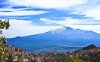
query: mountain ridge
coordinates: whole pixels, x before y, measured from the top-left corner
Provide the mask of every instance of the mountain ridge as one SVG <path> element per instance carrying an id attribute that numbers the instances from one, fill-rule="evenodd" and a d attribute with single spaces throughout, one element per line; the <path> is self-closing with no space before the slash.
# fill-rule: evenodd
<path id="1" fill-rule="evenodd" d="M 69 29 L 73 30 L 71 29 L 79 31 L 90 32 L 94 33 L 98 35 L 100 35 L 100 34 L 93 31 L 86 30 L 76 29 L 71 28 L 69 27 L 63 26 L 60 28 L 54 29 L 46 32 L 37 34 L 25 36 L 18 36 L 13 38 L 27 37 L 30 36 L 38 35 L 50 32 L 58 31 L 63 30 L 68 30 L 66 29 L 71 30 Z M 9 39 L 11 39 L 10 37 Z"/>
<path id="2" fill-rule="evenodd" d="M 23 37 L 19 37 L 7 39 L 8 40 L 8 44 L 14 45 L 14 46 L 23 48 L 27 50 L 34 50 L 40 48 L 45 48 L 52 45 L 59 46 L 59 44 L 62 45 L 73 46 L 77 46 L 75 47 L 79 46 L 82 47 L 80 46 L 85 46 L 91 44 L 95 44 L 96 46 L 100 46 L 99 44 L 100 44 L 99 40 L 100 42 L 100 34 L 98 34 L 94 32 L 90 31 L 86 31 L 78 29 L 74 29 L 69 27 L 63 27 L 61 28 L 60 28 L 46 32 L 44 33 L 32 35 Z"/>

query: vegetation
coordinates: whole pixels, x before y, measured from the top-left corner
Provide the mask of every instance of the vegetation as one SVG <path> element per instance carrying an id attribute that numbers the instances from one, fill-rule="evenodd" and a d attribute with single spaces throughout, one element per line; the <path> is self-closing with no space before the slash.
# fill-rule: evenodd
<path id="1" fill-rule="evenodd" d="M 69 58 L 65 61 L 68 62 L 94 62 L 96 61 L 88 60 L 84 60 L 80 58 Z"/>
<path id="2" fill-rule="evenodd" d="M 6 62 L 7 58 L 8 60 L 8 55 L 9 55 L 7 50 L 6 43 L 6 39 L 3 35 L 2 37 L 2 33 L 3 29 L 7 29 L 5 30 L 9 29 L 10 24 L 9 26 L 9 20 L 5 20 L 5 21 L 0 20 L 0 62 Z"/>
<path id="3" fill-rule="evenodd" d="M 73 52 L 69 54 L 69 58 L 67 58 L 66 62 L 100 62 L 100 48 L 96 47 L 95 45 L 91 44 L 91 45 L 84 47 L 80 50 L 74 51 Z"/>

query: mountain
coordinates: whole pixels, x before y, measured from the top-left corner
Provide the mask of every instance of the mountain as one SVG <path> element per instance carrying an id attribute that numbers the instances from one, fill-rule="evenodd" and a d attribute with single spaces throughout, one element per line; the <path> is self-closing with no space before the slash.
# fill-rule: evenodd
<path id="1" fill-rule="evenodd" d="M 28 51 L 44 51 L 42 50 L 47 51 L 56 51 L 54 50 L 58 51 L 60 50 L 64 51 L 68 49 L 65 48 L 72 47 L 76 47 L 75 50 L 77 47 L 81 47 L 91 44 L 95 44 L 96 46 L 100 46 L 100 34 L 98 34 L 94 32 L 90 31 L 86 31 L 78 29 L 74 29 L 69 27 L 64 27 L 60 28 L 43 33 L 34 35 L 32 35 L 23 37 L 19 37 L 11 38 L 7 39 L 8 43 L 9 44 L 14 46 L 17 47 L 23 48 Z"/>

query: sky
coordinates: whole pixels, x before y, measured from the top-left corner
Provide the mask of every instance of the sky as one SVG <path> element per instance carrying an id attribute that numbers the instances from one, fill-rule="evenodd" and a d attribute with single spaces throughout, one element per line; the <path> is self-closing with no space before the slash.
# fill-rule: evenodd
<path id="1" fill-rule="evenodd" d="M 11 38 L 19 36 L 25 36 L 37 34 L 47 32 L 47 31 L 55 29 L 60 28 L 63 26 L 71 27 L 72 28 L 76 29 L 80 29 L 88 31 L 93 31 L 100 34 L 100 0 L 0 0 L 0 19 L 2 20 L 9 19 L 10 21 L 10 25 L 11 25 L 9 29 L 10 30 L 4 30 L 3 35 L 4 35 L 8 38 Z"/>

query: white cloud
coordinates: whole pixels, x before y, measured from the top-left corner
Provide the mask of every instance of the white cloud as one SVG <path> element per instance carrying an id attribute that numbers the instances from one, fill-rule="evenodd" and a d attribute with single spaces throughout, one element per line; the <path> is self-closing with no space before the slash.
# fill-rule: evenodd
<path id="1" fill-rule="evenodd" d="M 100 34 L 100 25 L 66 25 L 73 28 L 78 29 L 89 31 L 93 31 Z"/>
<path id="2" fill-rule="evenodd" d="M 87 20 L 83 19 L 85 20 L 78 19 L 68 18 L 68 17 L 64 20 L 60 20 L 62 21 L 58 20 L 60 21 L 52 20 L 43 18 L 39 19 L 45 23 L 52 24 L 53 23 L 60 24 L 62 26 L 66 26 L 71 27 L 76 29 L 80 29 L 84 30 L 93 31 L 97 33 L 100 33 L 100 29 L 99 26 L 100 28 L 100 23 L 98 24 L 99 23 L 91 20 Z M 90 21 L 90 22 L 89 23 L 89 21 Z M 78 24 L 79 24 L 79 25 L 78 26 Z M 82 25 L 81 26 L 81 24 L 82 24 Z M 92 25 L 93 24 L 95 25 Z M 97 24 L 97 25 L 96 26 L 96 24 Z"/>
<path id="3" fill-rule="evenodd" d="M 21 16 L 32 15 L 36 15 L 46 13 L 46 11 L 34 11 L 30 10 L 32 11 L 21 10 L 20 11 L 16 11 L 6 12 L 0 12 L 0 16 Z M 6 9 L 5 8 L 5 10 L 6 10 Z"/>
<path id="4" fill-rule="evenodd" d="M 87 30 L 92 31 L 99 33 L 100 33 L 100 27 L 99 29 L 100 25 L 73 25 L 77 23 L 83 23 L 76 19 L 75 20 L 71 18 L 68 19 L 68 18 L 64 21 L 59 21 L 51 20 L 43 18 L 41 18 L 41 20 L 42 22 L 50 24 L 51 22 L 51 24 L 54 23 L 62 25 L 60 26 L 37 26 L 33 24 L 32 25 L 32 21 L 18 20 L 12 19 L 10 21 L 10 25 L 11 23 L 10 29 L 6 30 L 4 30 L 4 35 L 10 38 L 18 36 L 25 36 L 37 34 L 46 32 L 50 30 L 60 28 L 62 26 L 66 26 L 71 27 L 77 29 Z"/>
<path id="5" fill-rule="evenodd" d="M 58 9 L 71 7 L 77 5 L 83 4 L 87 3 L 87 0 L 73 0 L 75 1 L 71 0 L 9 0 L 10 3 L 14 5 L 19 5 L 31 7 L 35 7 L 46 8 L 54 8 Z"/>
<path id="6" fill-rule="evenodd" d="M 75 14 L 84 15 L 84 17 L 88 17 L 93 19 L 96 20 L 100 20 L 100 5 L 96 4 L 91 5 L 93 4 L 90 5 L 88 4 L 86 5 L 85 5 L 73 8 L 73 12 L 69 14 Z"/>
<path id="7" fill-rule="evenodd" d="M 10 29 L 6 30 L 5 29 L 3 33 L 5 34 L 2 34 L 10 38 L 12 37 L 21 36 L 26 36 L 36 34 L 43 33 L 53 29 L 59 28 L 61 26 L 37 26 L 33 25 L 31 21 L 19 20 L 11 19 L 10 21 L 11 27 L 10 25 Z M 48 28 L 49 28 L 49 29 L 48 30 Z"/>
<path id="8" fill-rule="evenodd" d="M 94 31 L 98 33 L 100 33 L 100 25 L 91 25 L 92 24 L 100 24 L 95 20 L 100 20 L 100 16 L 99 18 L 100 12 L 100 5 L 96 4 L 98 0 L 88 0 L 90 1 L 86 0 L 9 0 L 9 2 L 7 3 L 11 4 L 10 7 L 15 6 L 23 6 L 39 8 L 46 8 L 46 9 L 50 8 L 62 10 L 67 9 L 71 11 L 74 11 L 70 14 L 75 14 L 84 15 L 85 17 L 89 17 L 89 19 L 85 19 L 83 20 L 79 19 L 75 19 L 68 17 L 64 20 L 59 20 L 59 21 L 47 19 L 45 18 L 41 18 L 40 20 L 45 23 L 48 24 L 54 24 L 52 23 L 58 24 L 62 26 L 68 26 L 76 29 L 78 28 L 84 30 L 89 30 Z M 59 26 L 37 26 L 33 25 L 31 21 L 20 20 L 16 20 L 12 19 L 10 21 L 11 25 L 10 29 L 6 31 L 4 31 L 4 35 L 6 35 L 8 37 L 24 36 L 35 34 L 41 33 L 54 29 L 61 27 Z M 32 10 L 28 11 L 20 9 L 16 9 L 10 8 L 6 7 L 8 8 L 0 8 L 0 11 L 12 11 L 10 12 L 0 12 L 0 16 L 19 16 L 32 15 L 36 15 L 46 13 L 46 11 L 36 11 Z M 74 25 L 76 24 L 88 24 L 86 25 Z M 89 23 L 90 25 L 88 25 Z M 72 7 L 73 6 L 75 7 Z"/>
<path id="9" fill-rule="evenodd" d="M 0 8 L 0 11 L 18 11 L 23 9 L 19 9 L 7 8 Z"/>
<path id="10" fill-rule="evenodd" d="M 100 24 L 100 23 L 97 22 L 99 21 L 95 21 L 90 19 L 75 19 L 70 17 L 66 17 L 66 19 L 65 20 L 61 20 L 55 21 L 57 20 L 52 20 L 44 18 L 40 18 L 41 21 L 45 23 L 50 24 L 54 23 L 62 25 L 96 25 Z"/>
<path id="11" fill-rule="evenodd" d="M 92 17 L 96 20 L 100 20 L 100 7 L 95 7 L 97 8 L 91 9 L 80 14 L 85 14 L 86 17 Z"/>
<path id="12" fill-rule="evenodd" d="M 39 19 L 45 23 L 50 24 L 54 23 L 64 25 L 68 25 L 77 23 L 81 23 L 82 22 L 76 19 L 73 19 L 68 17 L 64 20 L 59 20 L 59 21 L 47 19 L 45 18 L 41 18 Z"/>
<path id="13" fill-rule="evenodd" d="M 76 6 L 74 6 L 68 9 L 69 12 L 70 10 L 70 14 L 83 15 L 84 17 L 88 17 L 88 18 L 96 20 L 100 20 L 99 13 L 100 15 L 100 0 L 88 0 L 88 2 L 84 4 Z"/>

